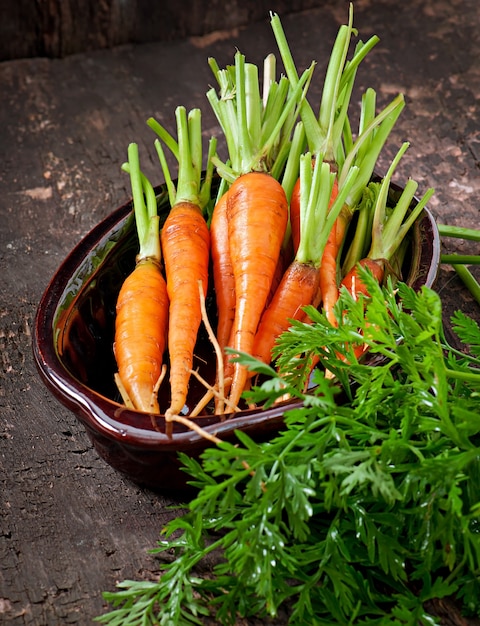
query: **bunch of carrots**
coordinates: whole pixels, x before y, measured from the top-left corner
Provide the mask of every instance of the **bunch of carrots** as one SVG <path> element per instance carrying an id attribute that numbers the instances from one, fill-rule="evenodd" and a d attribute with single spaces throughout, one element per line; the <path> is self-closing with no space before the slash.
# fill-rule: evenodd
<path id="1" fill-rule="evenodd" d="M 168 423 L 201 414 L 212 400 L 215 414 L 225 415 L 242 410 L 242 395 L 252 382 L 252 374 L 236 357 L 244 352 L 270 364 L 276 340 L 295 319 L 310 323 L 304 309 L 311 304 L 323 311 L 332 325 L 338 324 L 337 304 L 340 288 L 367 296 L 357 268 L 366 265 L 380 283 L 389 272 L 399 276 L 407 233 L 434 191 L 430 189 L 415 205 L 416 182 L 409 180 L 395 207 L 387 205 L 388 192 L 393 173 L 409 144 L 403 143 L 383 180 L 371 183 L 378 157 L 405 104 L 401 93 L 378 113 L 375 92 L 371 87 L 362 95 L 360 119 L 356 132 L 349 117 L 349 106 L 358 66 L 379 39 L 374 37 L 353 47 L 353 11 L 351 6 L 348 23 L 339 28 L 325 75 L 318 115 L 307 98 L 315 62 L 300 75 L 295 65 L 279 17 L 272 13 L 271 24 L 286 73 L 276 80 L 276 55 L 267 55 L 263 67 L 263 90 L 258 68 L 237 51 L 233 65 L 221 69 L 213 58 L 208 61 L 217 85 L 205 94 L 222 130 L 228 156 L 223 160 L 217 151 L 217 137 L 210 138 L 204 167 L 201 110 L 178 107 L 175 111 L 177 138 L 152 117 L 147 123 L 156 135 L 155 146 L 168 192 L 170 211 L 160 229 L 154 188 L 140 169 L 137 144 L 130 144 L 124 169 L 130 176 L 139 245 L 136 267 L 125 281 L 118 298 L 114 350 L 118 368 L 116 382 L 126 406 L 153 414 L 164 413 Z M 216 355 L 215 381 L 202 381 L 206 388 L 205 397 L 185 416 L 191 375 L 197 375 L 192 366 L 201 323 L 206 327 Z M 211 327 L 204 302 L 210 285 L 214 293 L 216 328 Z M 160 384 L 169 384 L 170 405 L 161 408 L 157 402 Z M 169 151 L 178 167 L 173 177 L 165 151 Z"/>

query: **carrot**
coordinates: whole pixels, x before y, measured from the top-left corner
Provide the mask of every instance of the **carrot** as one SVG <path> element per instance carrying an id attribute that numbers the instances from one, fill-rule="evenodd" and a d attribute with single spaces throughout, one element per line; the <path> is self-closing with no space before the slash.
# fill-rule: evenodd
<path id="1" fill-rule="evenodd" d="M 367 297 L 369 295 L 367 287 L 361 278 L 359 272 L 359 266 L 369 270 L 375 280 L 380 284 L 383 282 L 385 271 L 385 259 L 373 259 L 366 257 L 360 260 L 343 278 L 341 282 L 341 287 L 345 287 L 356 299 L 360 293 Z"/>
<path id="2" fill-rule="evenodd" d="M 338 298 L 339 282 L 339 257 L 346 233 L 364 189 L 370 180 L 380 152 L 404 105 L 401 93 L 375 117 L 375 91 L 369 88 L 362 98 L 362 106 L 357 141 L 352 141 L 350 121 L 347 114 L 357 70 L 361 62 L 378 41 L 378 37 L 373 36 L 366 43 L 358 42 L 352 59 L 346 60 L 353 33 L 353 10 L 351 4 L 348 24 L 340 26 L 329 61 L 322 90 L 318 118 L 314 113 L 308 101 L 304 100 L 300 110 L 309 148 L 313 155 L 322 155 L 324 160 L 330 163 L 333 171 L 338 171 L 338 188 L 340 189 L 352 165 L 359 167 L 359 175 L 339 215 L 325 250 L 320 271 L 320 285 L 325 313 L 332 324 L 336 323 L 333 311 Z M 271 23 L 288 76 L 293 84 L 299 78 L 279 17 L 273 14 Z M 298 184 L 290 206 L 292 239 L 298 242 Z"/>
<path id="3" fill-rule="evenodd" d="M 140 247 L 135 267 L 123 283 L 116 304 L 115 335 L 113 348 L 118 367 L 118 375 L 127 400 L 137 410 L 155 413 L 160 413 L 157 396 L 157 386 L 162 374 L 163 357 L 167 339 L 168 313 L 168 298 L 165 280 L 161 270 L 161 252 L 159 238 L 159 220 L 155 194 L 146 177 L 141 174 L 138 159 L 138 145 L 130 144 L 128 148 L 128 163 L 123 167 L 130 173 L 135 216 Z"/>
<path id="4" fill-rule="evenodd" d="M 227 201 L 228 190 L 221 195 L 215 206 L 210 225 L 212 267 L 217 309 L 217 323 L 216 338 L 222 351 L 228 343 L 235 313 L 235 281 L 231 259 L 228 234 Z"/>
<path id="5" fill-rule="evenodd" d="M 336 175 L 331 173 L 329 164 L 317 159 L 312 173 L 312 160 L 310 152 L 300 158 L 301 201 L 300 222 L 300 242 L 294 259 L 286 271 L 275 295 L 263 314 L 255 337 L 253 355 L 268 364 L 272 359 L 272 351 L 276 338 L 289 327 L 292 319 L 306 319 L 303 307 L 311 304 L 318 305 L 320 267 L 327 238 L 338 213 L 342 207 L 345 196 L 352 184 L 358 171 L 354 167 L 342 194 L 331 204 Z"/>
<path id="6" fill-rule="evenodd" d="M 382 283 L 387 268 L 392 265 L 392 260 L 403 242 L 407 233 L 434 192 L 430 187 L 418 202 L 414 203 L 414 198 L 418 185 L 415 180 L 409 179 L 394 207 L 387 209 L 388 194 L 392 176 L 400 160 L 409 146 L 408 142 L 404 142 L 398 151 L 381 183 L 370 183 L 369 187 L 373 190 L 373 194 L 376 198 L 373 209 L 373 221 L 368 255 L 357 262 L 344 276 L 340 284 L 356 297 L 360 294 L 368 296 L 368 290 L 361 277 L 358 266 L 368 269 L 376 281 Z"/>
<path id="7" fill-rule="evenodd" d="M 178 181 L 175 189 L 161 144 L 158 138 L 155 143 L 169 193 L 171 207 L 161 232 L 161 241 L 165 265 L 167 287 L 170 301 L 168 347 L 170 366 L 169 378 L 171 393 L 170 405 L 165 414 L 167 419 L 181 413 L 186 403 L 193 362 L 193 357 L 198 331 L 202 318 L 198 285 L 200 280 L 206 295 L 209 279 L 210 235 L 203 211 L 209 201 L 213 166 L 208 163 L 206 179 L 201 183 L 202 148 L 200 109 L 193 109 L 188 115 L 184 107 L 178 106 L 175 113 L 178 133 Z M 211 139 L 208 162 L 215 149 L 215 141 Z M 159 125 L 150 122 L 150 126 L 157 131 Z M 171 137 L 169 142 L 174 145 Z M 161 137 L 165 140 L 165 133 Z"/>
<path id="8" fill-rule="evenodd" d="M 288 223 L 288 203 L 285 191 L 278 179 L 284 170 L 291 143 L 291 134 L 295 124 L 299 101 L 310 79 L 313 66 L 306 70 L 294 89 L 290 89 L 288 81 L 284 76 L 278 84 L 272 78 L 273 58 L 270 54 L 264 66 L 268 77 L 263 84 L 268 86 L 261 98 L 258 81 L 258 68 L 252 64 L 246 63 L 243 55 L 238 51 L 235 56 L 235 67 L 220 71 L 214 60 L 209 60 L 220 87 L 220 98 L 213 87 L 206 95 L 224 132 L 230 159 L 227 164 L 214 157 L 218 173 L 230 185 L 226 197 L 226 220 L 222 222 L 228 233 L 228 246 L 235 287 L 235 314 L 228 344 L 231 354 L 235 355 L 241 352 L 251 352 L 257 327 L 271 290 L 276 271 L 279 265 Z M 225 365 L 225 376 L 229 377 L 231 367 L 232 375 L 228 410 L 237 405 L 248 379 L 247 369 L 230 356 Z M 217 220 L 216 213 L 225 210 L 223 199 L 214 206 L 212 224 Z M 217 292 L 217 304 L 225 299 Z"/>
<path id="9" fill-rule="evenodd" d="M 235 280 L 235 291 L 236 299 L 231 346 L 236 353 L 241 352 L 252 353 L 255 334 L 269 295 L 283 240 L 288 218 L 288 205 L 285 193 L 280 183 L 267 173 L 251 172 L 238 177 L 229 190 L 227 207 L 230 253 Z M 238 404 L 249 375 L 245 367 L 235 362 L 229 399 L 234 405 Z"/>

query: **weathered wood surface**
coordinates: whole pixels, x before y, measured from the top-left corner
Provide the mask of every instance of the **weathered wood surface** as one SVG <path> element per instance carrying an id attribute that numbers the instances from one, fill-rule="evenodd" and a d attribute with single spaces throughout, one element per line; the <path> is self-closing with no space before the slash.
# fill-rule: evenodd
<path id="1" fill-rule="evenodd" d="M 232 60 L 236 45 L 257 63 L 274 47 L 267 19 L 217 40 L 209 38 L 128 46 L 72 56 L 61 60 L 35 59 L 0 63 L 0 345 L 2 367 L 0 377 L 0 623 L 26 625 L 87 624 L 105 609 L 100 592 L 113 589 L 116 580 L 154 576 L 157 564 L 146 551 L 154 546 L 164 522 L 175 514 L 166 507 L 179 503 L 133 485 L 98 459 L 76 418 L 55 401 L 38 378 L 31 355 L 31 332 L 36 306 L 48 281 L 68 251 L 90 228 L 129 197 L 129 179 L 120 170 L 129 141 L 138 141 L 147 172 L 155 182 L 162 182 L 145 119 L 152 115 L 171 127 L 174 106 L 203 107 L 206 136 L 217 129 L 205 103 L 205 90 L 212 81 L 206 60 L 212 54 L 222 65 Z M 408 103 L 384 157 L 384 165 L 404 139 L 412 144 L 398 173 L 399 181 L 412 174 L 423 190 L 432 185 L 438 191 L 429 206 L 440 222 L 479 227 L 480 194 L 480 75 L 479 6 L 477 0 L 411 0 L 407 2 L 360 0 L 356 4 L 356 24 L 363 39 L 376 32 L 382 40 L 358 73 L 358 91 L 372 85 L 383 103 L 402 90 Z M 316 58 L 320 77 L 338 25 L 346 20 L 347 3 L 327 2 L 323 7 L 283 19 L 297 62 L 304 67 Z M 478 307 L 450 268 L 442 267 L 437 285 L 444 302 L 446 319 L 458 307 L 480 320 Z M 475 624 L 473 620 L 462 619 L 450 605 L 437 606 L 443 624 Z M 473 251 L 474 245 L 452 239 L 444 244 L 449 251 Z"/>
<path id="2" fill-rule="evenodd" d="M 274 0 L 270 2 L 254 0 L 211 0 L 207 2 L 196 0 L 87 0 L 44 0 L 38 3 L 27 0 L 1 0 L 0 38 L 0 61 L 41 56 L 57 58 L 71 54 L 105 48 L 128 43 L 141 43 L 149 41 L 173 41 L 189 36 L 200 36 L 217 31 L 226 31 L 262 20 L 269 11 L 273 10 L 283 15 L 323 5 L 322 0 Z"/>

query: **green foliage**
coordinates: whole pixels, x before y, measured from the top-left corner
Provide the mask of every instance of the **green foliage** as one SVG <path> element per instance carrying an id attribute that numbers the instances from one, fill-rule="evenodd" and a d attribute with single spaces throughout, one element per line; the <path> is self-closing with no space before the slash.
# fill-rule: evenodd
<path id="1" fill-rule="evenodd" d="M 442 309 L 438 294 L 425 287 L 418 294 L 402 283 L 394 296 L 391 287 L 381 289 L 364 270 L 371 298 L 355 300 L 343 292 L 336 312 L 344 312 L 338 328 L 333 328 L 319 311 L 309 311 L 314 324 L 297 323 L 277 341 L 277 370 L 270 368 L 268 382 L 251 390 L 249 400 L 261 402 L 282 391 L 303 399 L 302 407 L 286 412 L 284 429 L 266 443 L 257 443 L 239 431 L 237 445 L 226 443 L 208 449 L 199 463 L 183 455 L 182 460 L 197 492 L 184 515 L 169 522 L 157 549 L 163 572 L 157 582 L 124 581 L 116 592 L 103 595 L 114 608 L 96 621 L 116 626 L 162 624 L 197 625 L 207 613 L 222 624 L 235 624 L 239 616 L 272 617 L 287 609 L 291 625 L 429 625 L 437 623 L 424 607 L 427 600 L 455 595 L 463 602 L 465 613 L 479 614 L 480 532 L 480 416 L 478 400 L 480 373 L 477 358 L 480 342 L 480 328 L 462 314 L 454 315 L 455 330 L 473 351 L 458 354 L 443 342 Z M 361 341 L 368 345 L 368 358 L 358 361 L 351 347 Z M 197 572 L 206 558 L 215 563 L 205 578 Z M 310 377 L 311 358 L 319 358 L 321 367 Z M 253 367 L 252 360 L 240 355 Z"/>

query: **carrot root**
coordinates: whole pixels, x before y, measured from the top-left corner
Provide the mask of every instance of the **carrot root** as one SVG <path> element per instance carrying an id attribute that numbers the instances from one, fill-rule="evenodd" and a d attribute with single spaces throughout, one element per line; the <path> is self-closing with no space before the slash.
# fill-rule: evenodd
<path id="1" fill-rule="evenodd" d="M 235 291 L 236 297 L 235 316 L 231 334 L 231 346 L 235 351 L 251 353 L 257 328 L 268 298 L 283 242 L 288 220 L 288 205 L 285 193 L 280 183 L 269 174 L 261 172 L 252 172 L 238 177 L 229 189 L 227 208 L 230 253 L 235 279 Z M 232 383 L 229 397 L 231 405 L 238 405 L 249 375 L 245 367 L 236 362 L 233 365 Z"/>
<path id="2" fill-rule="evenodd" d="M 168 347 L 170 358 L 170 382 L 171 394 L 170 405 L 166 412 L 170 415 L 182 412 L 187 398 L 190 375 L 193 363 L 193 353 L 202 316 L 198 291 L 198 281 L 200 280 L 206 292 L 208 282 L 208 275 L 210 240 L 209 230 L 199 207 L 191 202 L 181 202 L 173 206 L 161 232 L 161 240 L 166 273 L 167 285 L 170 302 Z"/>
<path id="3" fill-rule="evenodd" d="M 114 351 L 118 366 L 118 375 L 126 394 L 135 408 L 142 411 L 156 413 L 160 412 L 156 393 L 158 389 L 157 384 L 162 374 L 163 357 L 167 338 L 168 312 L 168 298 L 165 282 L 158 263 L 150 259 L 145 259 L 138 263 L 133 271 L 125 280 L 118 296 L 115 329 Z"/>
<path id="4" fill-rule="evenodd" d="M 272 301 L 263 314 L 254 341 L 253 355 L 264 362 L 269 364 L 272 359 L 272 350 L 276 339 L 289 328 L 292 319 L 302 319 L 306 316 L 302 307 L 314 303 L 318 293 L 319 271 L 315 265 L 293 261 L 287 269 L 277 290 Z"/>

